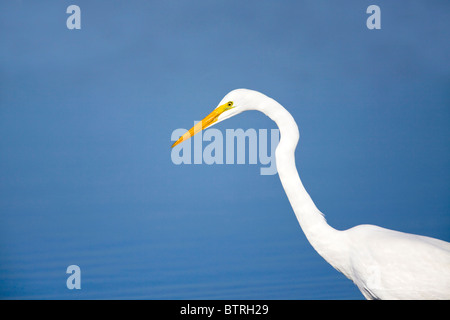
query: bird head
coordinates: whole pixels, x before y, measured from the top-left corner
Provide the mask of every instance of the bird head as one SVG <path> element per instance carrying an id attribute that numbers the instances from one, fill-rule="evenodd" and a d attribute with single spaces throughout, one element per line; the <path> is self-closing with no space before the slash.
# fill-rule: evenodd
<path id="1" fill-rule="evenodd" d="M 244 89 L 237 89 L 230 92 L 223 98 L 215 109 L 201 121 L 196 124 L 173 144 L 172 148 L 201 131 L 211 126 L 234 116 L 246 110 L 254 109 L 256 101 L 252 96 L 260 93 L 252 90 Z"/>

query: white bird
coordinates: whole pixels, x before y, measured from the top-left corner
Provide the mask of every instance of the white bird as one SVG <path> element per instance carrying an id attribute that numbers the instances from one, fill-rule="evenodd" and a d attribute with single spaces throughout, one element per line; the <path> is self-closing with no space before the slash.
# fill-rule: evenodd
<path id="1" fill-rule="evenodd" d="M 343 231 L 337 230 L 328 225 L 323 215 L 318 209 L 303 186 L 297 171 L 295 161 L 295 151 L 299 138 L 298 126 L 289 112 L 275 100 L 259 92 L 246 89 L 236 89 L 227 94 L 213 111 L 176 141 L 173 147 L 204 129 L 247 110 L 258 110 L 273 120 L 279 127 L 281 138 L 276 150 L 276 160 L 277 170 L 284 189 L 299 223 L 308 240 L 315 250 L 331 265 L 355 283 L 366 299 L 406 299 L 410 300 L 437 299 L 450 299 L 450 243 L 429 237 L 395 231 L 372 225 L 360 225 Z"/>

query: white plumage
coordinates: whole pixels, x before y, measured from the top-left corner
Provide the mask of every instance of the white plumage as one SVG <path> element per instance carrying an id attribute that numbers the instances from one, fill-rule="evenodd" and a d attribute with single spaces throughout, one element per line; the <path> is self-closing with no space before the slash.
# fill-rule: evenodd
<path id="1" fill-rule="evenodd" d="M 355 283 L 367 299 L 450 299 L 450 243 L 437 239 L 395 231 L 371 225 L 360 225 L 344 231 L 338 231 L 328 225 L 323 215 L 317 208 L 303 186 L 297 171 L 295 161 L 295 151 L 299 137 L 299 131 L 296 122 L 288 111 L 276 101 L 256 91 L 244 89 L 238 89 L 232 91 L 225 96 L 214 111 L 177 141 L 173 147 L 203 129 L 247 110 L 258 110 L 270 117 L 279 127 L 281 138 L 276 151 L 276 160 L 279 177 L 300 225 L 308 240 L 314 248 L 325 260 Z"/>

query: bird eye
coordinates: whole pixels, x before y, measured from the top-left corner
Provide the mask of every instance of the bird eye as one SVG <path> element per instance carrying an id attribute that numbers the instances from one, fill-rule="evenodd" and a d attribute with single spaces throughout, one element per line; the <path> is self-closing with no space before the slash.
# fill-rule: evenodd
<path id="1" fill-rule="evenodd" d="M 227 103 L 228 107 L 231 107 L 233 104 L 233 102 L 231 101 Z"/>

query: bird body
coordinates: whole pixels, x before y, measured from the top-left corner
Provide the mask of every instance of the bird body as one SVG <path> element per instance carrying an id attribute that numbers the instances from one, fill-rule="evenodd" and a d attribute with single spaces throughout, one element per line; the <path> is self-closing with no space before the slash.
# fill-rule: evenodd
<path id="1" fill-rule="evenodd" d="M 354 282 L 367 299 L 406 299 L 410 300 L 437 299 L 450 299 L 450 243 L 438 239 L 391 230 L 372 225 L 360 225 L 344 231 L 348 257 L 347 270 L 343 273 Z"/>
<path id="2" fill-rule="evenodd" d="M 298 126 L 290 113 L 278 102 L 257 91 L 245 89 L 238 89 L 232 91 L 225 96 L 213 112 L 174 143 L 173 147 L 200 131 L 215 124 L 247 110 L 257 110 L 263 112 L 276 123 L 280 131 L 281 138 L 276 150 L 276 159 L 277 169 L 281 182 L 298 221 L 308 240 L 316 251 L 332 266 L 353 281 L 367 299 L 450 299 L 450 243 L 432 238 L 395 231 L 371 225 L 362 225 L 341 231 L 331 227 L 314 203 L 301 182 L 295 163 L 295 152 L 299 138 Z"/>

